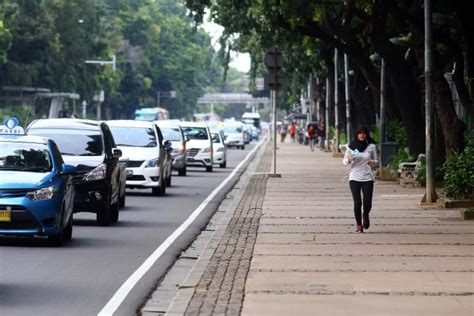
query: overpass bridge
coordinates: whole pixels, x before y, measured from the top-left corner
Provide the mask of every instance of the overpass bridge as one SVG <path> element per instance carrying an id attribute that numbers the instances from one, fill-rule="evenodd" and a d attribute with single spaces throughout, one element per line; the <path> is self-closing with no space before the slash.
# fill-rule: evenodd
<path id="1" fill-rule="evenodd" d="M 252 108 L 252 112 L 256 112 L 259 105 L 267 105 L 271 103 L 270 99 L 266 97 L 260 97 L 254 98 L 251 94 L 243 93 L 208 93 L 198 99 L 198 104 L 245 104 L 247 108 Z"/>

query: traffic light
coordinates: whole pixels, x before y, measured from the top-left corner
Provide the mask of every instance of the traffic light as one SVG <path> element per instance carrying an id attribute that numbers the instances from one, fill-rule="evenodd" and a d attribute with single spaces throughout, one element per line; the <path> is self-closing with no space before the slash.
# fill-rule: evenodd
<path id="1" fill-rule="evenodd" d="M 266 90 L 279 90 L 283 86 L 284 76 L 280 73 L 283 65 L 283 57 L 282 53 L 278 48 L 274 47 L 269 49 L 268 50 L 265 57 L 265 64 L 269 72 L 264 76 L 264 85 Z"/>

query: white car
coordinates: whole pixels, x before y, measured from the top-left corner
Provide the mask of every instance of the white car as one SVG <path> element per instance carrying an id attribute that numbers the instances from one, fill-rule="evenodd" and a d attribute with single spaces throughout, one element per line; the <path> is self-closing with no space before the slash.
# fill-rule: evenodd
<path id="1" fill-rule="evenodd" d="M 202 123 L 192 122 L 181 122 L 180 125 L 184 133 L 188 140 L 187 144 L 187 158 L 186 162 L 187 166 L 198 166 L 205 167 L 207 172 L 213 172 L 213 145 L 210 131 L 208 126 Z"/>
<path id="2" fill-rule="evenodd" d="M 245 149 L 245 133 L 243 128 L 243 124 L 239 123 L 231 123 L 225 125 L 223 130 L 225 137 L 225 144 L 229 147 L 235 147 L 243 149 Z"/>
<path id="3" fill-rule="evenodd" d="M 226 146 L 224 142 L 225 138 L 225 136 L 221 130 L 212 130 L 211 132 L 214 152 L 213 150 L 213 162 L 214 164 L 218 164 L 220 168 L 226 168 L 227 164 L 227 151 Z"/>
<path id="4" fill-rule="evenodd" d="M 171 186 L 172 168 L 172 162 L 170 153 L 172 149 L 170 142 L 164 142 L 162 134 L 158 126 L 152 122 L 146 121 L 124 120 L 113 120 L 107 122 L 118 148 L 122 151 L 123 155 L 129 159 L 126 170 L 127 171 L 126 188 L 151 188 L 153 193 L 160 196 L 166 194 L 166 186 Z"/>

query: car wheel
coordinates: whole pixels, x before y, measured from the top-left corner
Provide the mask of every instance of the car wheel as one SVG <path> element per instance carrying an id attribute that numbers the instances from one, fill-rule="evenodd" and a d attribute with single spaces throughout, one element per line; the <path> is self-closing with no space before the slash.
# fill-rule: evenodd
<path id="1" fill-rule="evenodd" d="M 186 176 L 187 170 L 185 166 L 184 168 L 183 168 L 179 170 L 178 171 L 178 175 L 181 176 Z"/>
<path id="2" fill-rule="evenodd" d="M 126 196 L 125 191 L 121 197 L 120 196 L 119 203 L 119 207 L 121 208 L 125 207 L 126 201 Z"/>
<path id="3" fill-rule="evenodd" d="M 221 165 L 220 163 L 220 168 L 226 168 L 226 161 L 224 161 Z"/>
<path id="4" fill-rule="evenodd" d="M 117 202 L 110 206 L 110 222 L 113 223 L 117 223 L 119 219 L 119 213 L 120 205 L 119 207 L 120 202 L 118 200 Z"/>
<path id="5" fill-rule="evenodd" d="M 59 231 L 57 234 L 48 236 L 48 243 L 52 246 L 57 247 L 62 246 L 64 242 L 71 239 L 72 237 L 73 222 L 72 215 L 66 226 L 63 226 L 62 216 L 64 215 L 62 211 Z"/>
<path id="6" fill-rule="evenodd" d="M 213 170 L 213 166 L 212 165 L 210 166 L 206 166 L 206 172 L 212 172 Z"/>
<path id="7" fill-rule="evenodd" d="M 111 220 L 111 209 L 110 200 L 111 198 L 109 193 L 104 200 L 104 202 L 102 208 L 97 212 L 96 217 L 96 221 L 98 225 L 103 226 L 107 226 L 110 224 Z"/>
<path id="8" fill-rule="evenodd" d="M 66 241 L 68 241 L 72 239 L 73 225 L 73 215 L 72 213 L 69 221 L 66 227 L 64 228 L 63 233 L 63 239 Z"/>
<path id="9" fill-rule="evenodd" d="M 242 145 L 241 148 L 243 151 L 245 149 L 245 145 Z"/>
<path id="10" fill-rule="evenodd" d="M 162 182 L 162 177 L 160 177 L 159 186 L 152 189 L 152 194 L 159 196 L 164 196 L 166 193 L 166 186 L 164 182 L 163 180 Z"/>

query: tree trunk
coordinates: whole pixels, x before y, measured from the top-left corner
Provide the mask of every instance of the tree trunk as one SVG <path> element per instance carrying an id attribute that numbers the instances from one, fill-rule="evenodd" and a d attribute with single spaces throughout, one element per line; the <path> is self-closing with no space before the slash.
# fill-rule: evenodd
<path id="1" fill-rule="evenodd" d="M 459 151 L 463 149 L 463 139 L 464 125 L 462 121 L 458 119 L 456 112 L 455 112 L 450 90 L 447 82 L 444 77 L 440 67 L 435 67 L 433 72 L 434 104 L 441 127 L 444 139 L 446 152 L 449 157 L 454 151 Z"/>
<path id="2" fill-rule="evenodd" d="M 420 89 L 418 83 L 412 74 L 410 66 L 404 58 L 399 49 L 392 44 L 386 31 L 387 27 L 387 19 L 388 13 L 383 5 L 383 1 L 379 0 L 374 2 L 373 16 L 372 17 L 374 26 L 371 38 L 375 49 L 383 58 L 386 66 L 388 78 L 394 93 L 394 97 L 407 132 L 407 143 L 411 155 L 416 157 L 420 153 L 425 152 L 425 135 L 421 105 Z"/>

